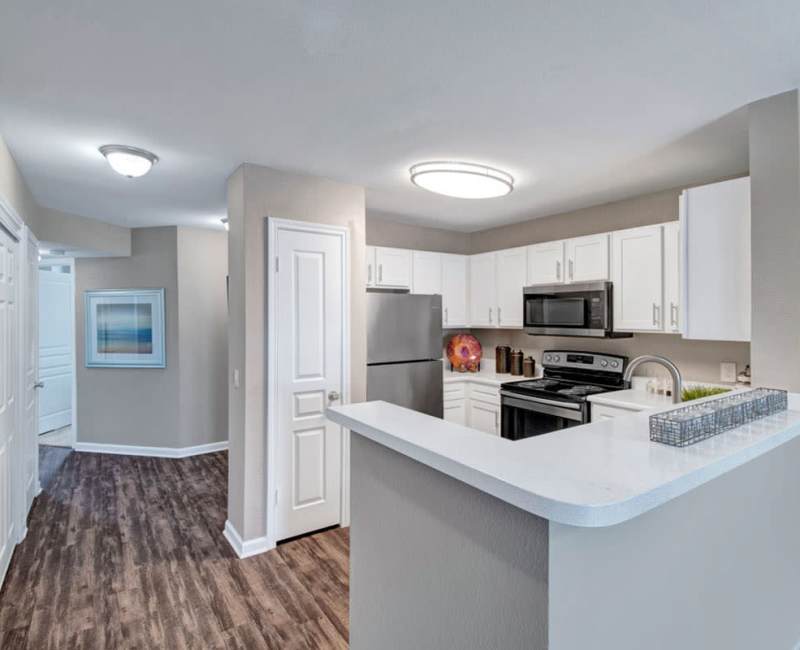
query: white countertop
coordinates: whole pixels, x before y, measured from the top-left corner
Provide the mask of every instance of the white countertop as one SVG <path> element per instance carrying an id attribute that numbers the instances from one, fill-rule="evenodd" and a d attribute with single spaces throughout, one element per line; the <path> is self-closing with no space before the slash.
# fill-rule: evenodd
<path id="1" fill-rule="evenodd" d="M 587 400 L 594 403 L 634 411 L 640 411 L 672 407 L 672 397 L 650 393 L 643 389 L 627 389 L 588 396 Z M 712 384 L 707 382 L 685 381 L 683 387 L 696 386 L 709 386 L 729 388 L 733 392 L 750 389 L 741 384 L 734 385 Z"/>
<path id="2" fill-rule="evenodd" d="M 800 395 L 790 395 L 791 410 L 762 419 L 685 448 L 675 448 L 649 441 L 649 413 L 634 413 L 629 417 L 610 419 L 518 441 L 510 441 L 384 402 L 369 402 L 329 408 L 328 418 L 368 438 L 533 514 L 564 524 L 587 527 L 609 526 L 629 520 L 701 485 L 787 442 L 800 434 Z"/>
<path id="3" fill-rule="evenodd" d="M 512 375 L 509 373 L 498 373 L 494 372 L 494 362 L 488 367 L 483 368 L 478 372 L 473 373 L 469 372 L 457 372 L 449 370 L 449 364 L 445 360 L 444 380 L 444 384 L 462 381 L 467 381 L 486 384 L 498 387 L 503 383 L 513 381 L 521 381 L 527 378 L 520 375 Z M 537 377 L 541 375 L 537 372 Z"/>

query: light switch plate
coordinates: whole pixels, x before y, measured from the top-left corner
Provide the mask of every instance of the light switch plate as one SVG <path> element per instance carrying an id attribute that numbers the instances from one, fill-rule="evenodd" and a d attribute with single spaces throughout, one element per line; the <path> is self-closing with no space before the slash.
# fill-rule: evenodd
<path id="1" fill-rule="evenodd" d="M 720 365 L 720 381 L 727 383 L 735 383 L 737 379 L 737 367 L 735 362 L 721 362 Z"/>

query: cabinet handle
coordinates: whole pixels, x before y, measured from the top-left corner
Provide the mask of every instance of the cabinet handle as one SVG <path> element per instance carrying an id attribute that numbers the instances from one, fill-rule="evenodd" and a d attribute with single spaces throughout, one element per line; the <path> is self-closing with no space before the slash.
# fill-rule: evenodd
<path id="1" fill-rule="evenodd" d="M 557 281 L 561 281 L 561 263 L 560 261 L 556 261 L 556 277 Z"/>
<path id="2" fill-rule="evenodd" d="M 499 434 L 499 421 L 498 423 L 499 416 L 499 412 L 495 410 L 494 415 L 494 424 L 495 434 Z"/>
<path id="3" fill-rule="evenodd" d="M 372 266 L 370 263 L 368 266 L 368 283 L 371 283 L 372 281 Z"/>
<path id="4" fill-rule="evenodd" d="M 670 315 L 671 325 L 676 328 L 678 327 L 678 306 L 674 303 L 670 302 Z"/>
<path id="5" fill-rule="evenodd" d="M 497 310 L 497 320 L 498 324 L 501 324 L 501 307 L 498 307 Z"/>
<path id="6" fill-rule="evenodd" d="M 569 262 L 569 277 L 570 281 L 574 281 L 574 264 L 572 259 L 570 259 Z"/>
<path id="7" fill-rule="evenodd" d="M 493 311 L 491 307 L 489 309 L 489 323 L 492 323 L 493 321 Z"/>
<path id="8" fill-rule="evenodd" d="M 378 267 L 378 281 L 381 282 L 383 281 L 382 272 L 382 264 L 379 264 Z"/>
<path id="9" fill-rule="evenodd" d="M 444 319 L 445 323 L 448 323 L 448 309 L 446 306 L 444 309 Z"/>
<path id="10" fill-rule="evenodd" d="M 653 303 L 652 307 L 653 321 L 653 325 L 655 326 L 659 326 L 660 321 L 659 314 L 659 306 L 655 303 Z"/>

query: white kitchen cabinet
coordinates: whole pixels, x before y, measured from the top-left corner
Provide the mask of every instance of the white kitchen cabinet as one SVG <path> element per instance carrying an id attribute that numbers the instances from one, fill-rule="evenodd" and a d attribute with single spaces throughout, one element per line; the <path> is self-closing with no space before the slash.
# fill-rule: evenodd
<path id="1" fill-rule="evenodd" d="M 560 283 L 564 281 L 564 251 L 565 247 L 563 241 L 549 242 L 527 246 L 527 285 Z"/>
<path id="2" fill-rule="evenodd" d="M 375 246 L 366 246 L 366 275 L 367 287 L 375 287 Z"/>
<path id="3" fill-rule="evenodd" d="M 497 325 L 501 327 L 512 327 L 521 328 L 523 324 L 523 289 L 526 283 L 527 265 L 527 247 L 519 247 L 496 252 L 496 269 Z"/>
<path id="4" fill-rule="evenodd" d="M 375 253 L 376 287 L 391 288 L 401 288 L 410 289 L 411 283 L 411 251 L 406 249 L 375 247 Z"/>
<path id="5" fill-rule="evenodd" d="M 470 326 L 475 327 L 497 327 L 496 300 L 496 254 L 492 252 L 470 256 Z"/>
<path id="6" fill-rule="evenodd" d="M 664 249 L 664 279 L 663 329 L 667 333 L 677 333 L 681 332 L 680 323 L 680 292 L 680 278 L 681 274 L 680 255 L 680 231 L 679 222 L 672 222 L 663 225 Z"/>
<path id="7" fill-rule="evenodd" d="M 580 282 L 602 280 L 609 280 L 609 234 L 600 234 L 570 239 L 566 241 L 566 282 Z"/>
<path id="8" fill-rule="evenodd" d="M 467 415 L 466 400 L 462 398 L 461 399 L 445 400 L 443 403 L 443 419 L 450 422 L 466 426 L 467 424 Z"/>
<path id="9" fill-rule="evenodd" d="M 500 435 L 500 406 L 491 403 L 470 399 L 469 402 L 469 426 L 480 431 L 494 435 Z"/>
<path id="10" fill-rule="evenodd" d="M 682 256 L 681 263 L 682 332 L 685 339 L 749 341 L 751 337 L 751 234 L 750 179 L 745 177 L 686 190 L 681 195 L 680 208 Z"/>
<path id="11" fill-rule="evenodd" d="M 442 253 L 422 251 L 412 251 L 412 277 L 411 292 L 417 294 L 442 294 Z"/>
<path id="12" fill-rule="evenodd" d="M 619 231 L 612 233 L 612 280 L 614 284 L 614 329 L 623 331 L 627 330 L 640 331 L 661 331 L 663 326 L 663 229 L 661 225 L 655 225 Z"/>
<path id="13" fill-rule="evenodd" d="M 466 255 L 446 254 L 441 254 L 441 277 L 443 317 L 443 328 L 465 327 L 469 325 L 468 300 L 468 287 L 469 259 Z"/>
<path id="14" fill-rule="evenodd" d="M 592 403 L 591 406 L 591 422 L 597 422 L 602 420 L 613 419 L 634 414 L 640 411 L 639 409 L 627 409 L 619 407 L 596 404 Z"/>

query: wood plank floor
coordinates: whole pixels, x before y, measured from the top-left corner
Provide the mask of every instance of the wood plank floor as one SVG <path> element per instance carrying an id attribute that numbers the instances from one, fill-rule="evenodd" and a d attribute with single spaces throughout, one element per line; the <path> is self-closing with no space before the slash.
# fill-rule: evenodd
<path id="1" fill-rule="evenodd" d="M 226 514 L 227 457 L 224 452 L 177 460 L 78 453 L 53 447 L 41 447 L 43 491 L 32 508 L 27 538 L 16 549 L 0 597 L 0 648 L 265 648 L 346 648 L 348 635 L 348 529 L 337 529 L 290 542 L 259 556 L 239 561 L 222 535 Z"/>

